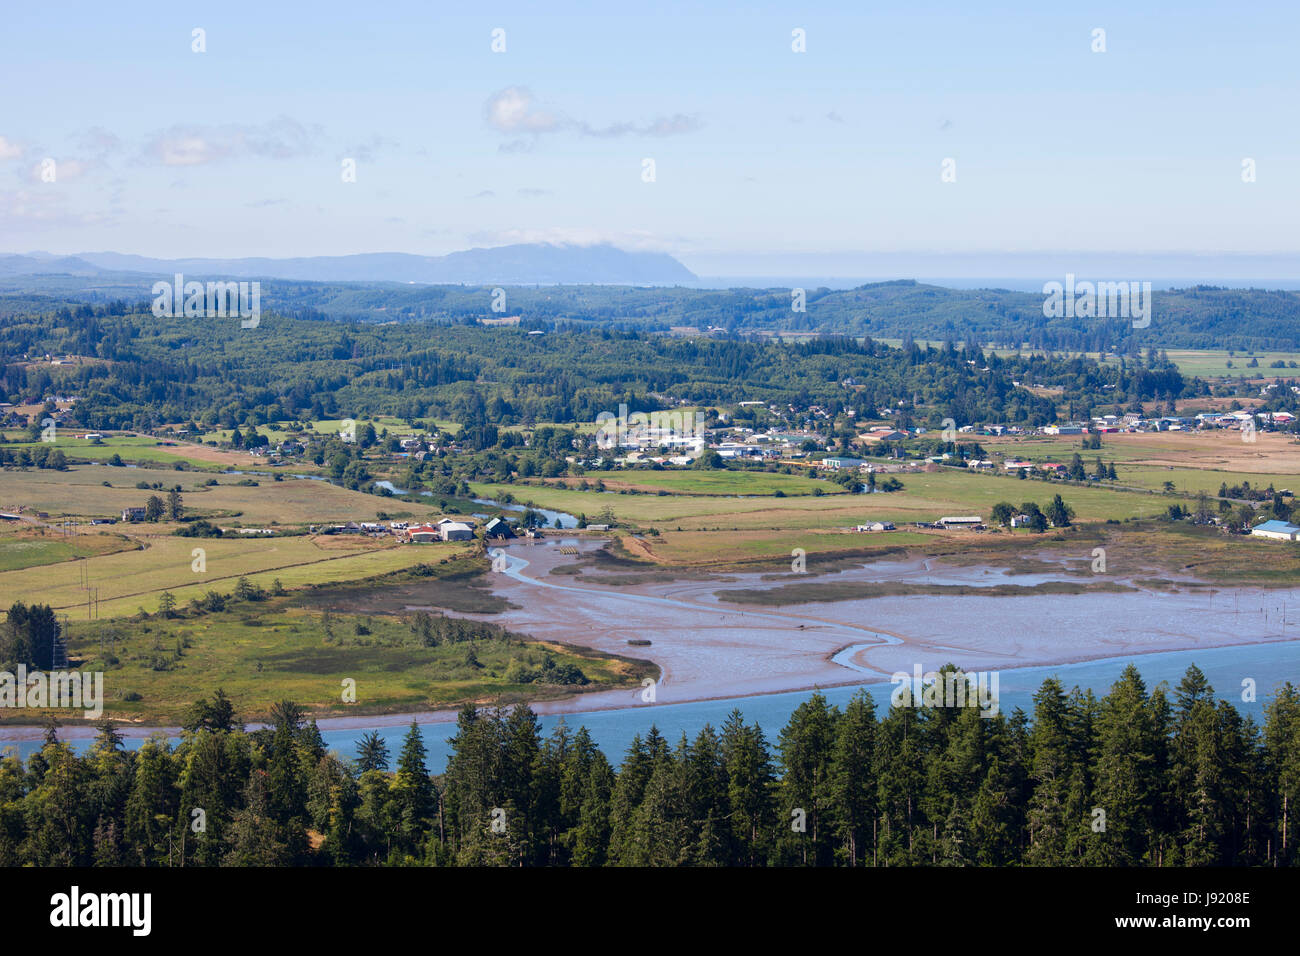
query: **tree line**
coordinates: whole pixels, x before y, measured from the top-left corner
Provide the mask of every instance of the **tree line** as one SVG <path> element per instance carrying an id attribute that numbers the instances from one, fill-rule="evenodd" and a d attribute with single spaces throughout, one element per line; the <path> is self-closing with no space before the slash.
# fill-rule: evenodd
<path id="1" fill-rule="evenodd" d="M 413 722 L 395 756 L 376 731 L 364 735 L 352 760 L 328 751 L 315 724 L 289 701 L 274 706 L 268 726 L 246 732 L 223 691 L 193 705 L 177 744 L 158 735 L 131 753 L 110 724 L 82 757 L 53 735 L 25 763 L 12 754 L 0 761 L 0 864 L 129 866 L 260 865 L 725 866 L 1296 865 L 1295 803 L 1300 791 L 1300 691 L 1288 682 L 1268 702 L 1262 727 L 1216 696 L 1202 671 L 1191 666 L 1176 687 L 1149 690 L 1131 665 L 1102 699 L 1049 678 L 1039 687 L 1031 710 L 983 716 L 977 707 L 911 706 L 906 687 L 882 717 L 864 690 L 840 709 L 816 693 L 795 711 L 774 741 L 735 710 L 722 725 L 672 743 L 652 727 L 613 765 L 583 728 L 574 732 L 562 724 L 545 736 L 532 709 L 464 709 L 458 716 L 445 773 L 431 775 L 421 729 Z"/>

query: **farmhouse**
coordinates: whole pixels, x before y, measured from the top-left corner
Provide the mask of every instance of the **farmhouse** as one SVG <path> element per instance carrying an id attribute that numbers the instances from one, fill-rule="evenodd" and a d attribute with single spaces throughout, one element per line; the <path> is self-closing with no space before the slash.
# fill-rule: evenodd
<path id="1" fill-rule="evenodd" d="M 879 532 L 896 530 L 894 523 L 877 521 L 872 523 L 860 525 L 855 528 L 859 532 Z"/>
<path id="2" fill-rule="evenodd" d="M 430 543 L 442 540 L 440 530 L 430 525 L 417 525 L 407 530 L 406 535 L 407 540 L 412 543 Z"/>
<path id="3" fill-rule="evenodd" d="M 146 509 L 143 507 L 129 507 L 122 510 L 121 515 L 121 520 L 125 522 L 145 521 Z"/>
<path id="4" fill-rule="evenodd" d="M 1288 522 L 1277 520 L 1269 520 L 1251 530 L 1252 536 L 1294 541 L 1300 540 L 1300 526 L 1295 525 Z"/>

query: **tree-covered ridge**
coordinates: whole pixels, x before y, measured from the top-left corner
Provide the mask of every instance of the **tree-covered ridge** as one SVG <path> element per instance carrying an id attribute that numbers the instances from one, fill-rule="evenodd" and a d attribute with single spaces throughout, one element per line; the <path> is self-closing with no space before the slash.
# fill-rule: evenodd
<path id="1" fill-rule="evenodd" d="M 584 285 L 507 288 L 507 314 L 522 316 L 526 327 L 552 327 L 557 323 L 619 330 L 666 331 L 674 327 L 718 328 L 730 333 L 810 332 L 886 338 L 969 339 L 1015 349 L 1025 344 L 1038 349 L 1129 352 L 1150 347 L 1206 349 L 1300 350 L 1300 291 L 1198 287 L 1152 291 L 1150 324 L 1135 330 L 1129 318 L 1046 317 L 1043 293 L 997 289 L 952 289 L 909 280 L 870 283 L 851 289 L 806 288 L 804 309 L 796 312 L 792 288 L 712 289 Z M 463 324 L 492 317 L 493 286 L 434 286 L 391 283 L 335 283 L 262 279 L 262 305 L 279 313 L 314 321 Z M 136 304 L 146 300 L 154 276 L 122 276 L 118 278 L 22 277 L 0 282 L 0 317 L 28 314 L 56 296 L 99 305 L 115 300 Z M 1079 276 L 1083 279 L 1140 279 L 1134 276 Z"/>
<path id="2" fill-rule="evenodd" d="M 572 330 L 533 335 L 521 329 L 410 323 L 389 325 L 324 323 L 267 315 L 256 330 L 241 329 L 236 319 L 158 318 L 119 306 L 62 308 L 10 320 L 0 330 L 0 391 L 9 401 L 38 400 L 55 393 L 78 396 L 70 423 L 84 427 L 149 429 L 163 423 L 193 421 L 217 427 L 328 417 L 450 418 L 467 426 L 591 422 L 600 412 L 651 410 L 681 402 L 706 405 L 758 400 L 805 410 L 817 404 L 831 417 L 852 409 L 858 419 L 873 419 L 889 408 L 903 424 L 997 422 L 1041 425 L 1056 419 L 1057 403 L 1015 383 L 1058 387 L 1081 414 L 1093 405 L 1171 399 L 1206 392 L 1200 381 L 1186 382 L 1174 366 L 1154 352 L 1108 366 L 1080 357 L 986 354 L 971 343 L 924 347 L 909 339 L 896 349 L 874 341 L 835 336 L 794 344 L 723 339 L 681 339 L 632 331 Z M 22 356 L 76 354 L 97 360 L 58 368 L 24 361 Z"/>
<path id="3" fill-rule="evenodd" d="M 24 763 L 11 755 L 0 762 L 0 865 L 485 865 L 518 866 L 1088 865 L 1121 866 L 1296 865 L 1295 808 L 1300 789 L 1300 691 L 1288 682 L 1268 704 L 1262 729 L 1215 695 L 1202 673 L 1192 666 L 1174 690 L 1148 690 L 1132 665 L 1102 700 L 1047 679 L 1035 696 L 1034 712 L 982 717 L 978 708 L 892 706 L 882 718 L 864 691 L 840 711 L 817 693 L 798 708 L 774 741 L 735 711 L 722 726 L 672 744 L 654 729 L 634 741 L 617 770 L 586 733 L 559 727 L 545 738 L 531 709 L 461 712 L 446 773 L 430 776 L 421 731 L 413 724 L 395 755 L 375 732 L 360 740 L 356 761 L 327 753 L 315 724 L 288 702 L 276 706 L 270 727 L 245 733 L 224 693 L 196 703 L 177 746 L 157 737 L 131 753 L 108 726 L 84 757 L 52 738 Z"/>

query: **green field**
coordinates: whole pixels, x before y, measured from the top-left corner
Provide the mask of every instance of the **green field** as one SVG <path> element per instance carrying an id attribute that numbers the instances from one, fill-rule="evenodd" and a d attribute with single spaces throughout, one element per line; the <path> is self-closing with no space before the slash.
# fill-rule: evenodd
<path id="1" fill-rule="evenodd" d="M 1168 349 L 1163 351 L 1184 376 L 1206 378 L 1229 377 L 1247 378 L 1282 377 L 1297 377 L 1300 373 L 1300 352 L 1236 352 L 1230 355 L 1227 350 Z M 1000 356 L 1045 354 L 1039 349 L 1002 349 L 991 349 Z M 1104 362 L 1110 365 L 1119 365 L 1121 360 L 1113 353 L 1107 353 Z M 1096 361 L 1101 355 L 1096 352 L 1079 353 Z M 1272 363 L 1279 360 L 1288 364 L 1286 368 L 1271 368 Z M 1259 363 L 1256 368 L 1247 367 L 1252 359 Z M 895 343 L 902 341 L 885 339 L 880 341 Z"/>
<path id="2" fill-rule="evenodd" d="M 27 530 L 16 532 L 5 529 L 5 533 L 0 534 L 0 573 L 50 565 L 122 550 L 134 549 L 135 545 L 128 541 L 110 539 L 105 536 L 66 536 L 52 530 L 44 533 Z"/>
<path id="3" fill-rule="evenodd" d="M 296 607 L 290 597 L 232 604 L 226 611 L 193 616 L 72 625 L 70 651 L 87 670 L 104 672 L 105 713 L 118 718 L 153 724 L 177 722 L 196 698 L 222 687 L 245 719 L 264 717 L 273 703 L 288 696 L 316 715 L 383 712 L 453 707 L 470 702 L 510 702 L 638 683 L 642 673 L 657 674 L 656 667 L 555 644 L 525 643 L 484 630 L 482 638 L 427 647 L 417 638 L 410 615 L 324 615 Z M 549 655 L 557 664 L 577 666 L 591 683 L 584 686 L 519 681 L 521 669 L 538 669 Z M 344 680 L 355 681 L 355 703 L 343 703 Z M 41 713 L 36 711 L 22 717 L 28 724 Z"/>
<path id="4" fill-rule="evenodd" d="M 1225 350 L 1182 350 L 1170 349 L 1165 351 L 1171 361 L 1175 362 L 1183 374 L 1188 376 L 1209 377 L 1231 376 L 1248 378 L 1277 376 L 1288 377 L 1300 377 L 1300 352 L 1257 352 L 1249 353 L 1237 352 L 1231 356 Z M 1271 368 L 1272 363 L 1279 360 L 1286 362 L 1287 368 Z M 1258 367 L 1249 368 L 1248 364 L 1253 360 L 1258 361 Z M 1232 362 L 1232 368 L 1227 367 L 1228 362 Z"/>
<path id="5" fill-rule="evenodd" d="M 887 494 L 733 498 L 638 495 L 627 495 L 501 484 L 470 484 L 476 495 L 497 499 L 510 492 L 521 504 L 530 501 L 541 507 L 586 516 L 593 522 L 608 507 L 618 520 L 642 526 L 733 529 L 781 528 L 804 529 L 851 526 L 871 520 L 888 520 L 896 523 L 931 522 L 944 515 L 980 514 L 987 518 L 993 505 L 1003 500 L 1018 504 L 1029 499 L 1044 504 L 1059 492 L 1074 509 L 1080 521 L 1099 521 L 1156 515 L 1168 507 L 1158 496 L 1106 488 L 1071 486 L 949 469 L 944 472 L 901 474 L 904 490 Z"/>
<path id="6" fill-rule="evenodd" d="M 658 470 L 636 468 L 632 469 L 587 472 L 582 479 L 591 484 L 602 480 L 611 490 L 623 487 L 654 492 L 663 489 L 675 495 L 692 496 L 771 496 L 778 490 L 789 496 L 811 495 L 818 491 L 827 494 L 844 494 L 844 488 L 836 483 L 819 478 L 759 471 L 732 471 Z"/>
<path id="7" fill-rule="evenodd" d="M 116 454 L 126 463 L 171 465 L 181 461 L 196 469 L 219 470 L 225 466 L 186 453 L 184 445 L 160 446 L 162 440 L 146 436 L 123 435 L 106 437 L 100 444 L 78 438 L 60 436 L 54 443 L 20 441 L 7 443 L 5 447 L 14 450 L 21 448 L 33 449 L 37 448 L 60 449 L 70 461 L 84 461 L 107 462 Z"/>
<path id="8" fill-rule="evenodd" d="M 1217 495 L 1222 484 L 1226 483 L 1230 487 L 1239 485 L 1244 481 L 1248 481 L 1252 487 L 1265 488 L 1271 485 L 1277 490 L 1288 489 L 1300 491 L 1300 476 L 1295 475 L 1220 471 L 1204 469 L 1138 465 L 1117 467 L 1118 483 L 1162 491 L 1164 482 L 1173 481 L 1176 493 L 1194 496 L 1203 491 L 1213 496 Z"/>

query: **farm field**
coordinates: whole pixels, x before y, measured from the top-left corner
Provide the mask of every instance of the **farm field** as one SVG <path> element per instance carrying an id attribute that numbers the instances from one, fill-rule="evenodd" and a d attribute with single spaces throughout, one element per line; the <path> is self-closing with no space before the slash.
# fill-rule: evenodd
<path id="1" fill-rule="evenodd" d="M 813 494 L 818 491 L 824 494 L 843 494 L 843 487 L 828 480 L 803 476 L 769 472 L 669 470 L 634 469 L 609 471 L 589 471 L 581 478 L 569 478 L 562 483 L 573 488 L 583 481 L 593 484 L 601 480 L 609 490 L 630 489 L 654 492 L 662 489 L 674 495 L 693 496 L 771 496 L 778 490 L 789 496 Z"/>
<path id="2" fill-rule="evenodd" d="M 1156 515 L 1168 507 L 1155 496 L 1112 489 L 1070 486 L 991 475 L 976 475 L 954 469 L 947 472 L 902 474 L 903 491 L 870 495 L 835 495 L 794 497 L 716 498 L 612 494 L 546 487 L 499 484 L 471 484 L 472 489 L 481 497 L 497 498 L 509 492 L 520 502 L 532 501 L 540 507 L 586 515 L 593 521 L 606 507 L 619 519 L 637 524 L 698 530 L 703 528 L 732 529 L 781 528 L 793 529 L 834 528 L 878 520 L 901 522 L 931 522 L 947 514 L 982 514 L 986 519 L 992 506 L 999 501 L 1021 502 L 1032 499 L 1043 505 L 1060 492 L 1083 522 Z"/>
<path id="3" fill-rule="evenodd" d="M 1300 352 L 1237 352 L 1232 356 L 1225 350 L 1186 350 L 1170 349 L 1165 351 L 1170 360 L 1176 363 L 1183 374 L 1188 376 L 1211 377 L 1223 376 L 1253 378 L 1274 377 L 1300 377 Z M 1288 364 L 1285 368 L 1271 368 L 1274 361 L 1282 361 Z M 1259 362 L 1257 367 L 1248 367 L 1252 360 Z M 1227 362 L 1232 362 L 1232 367 L 1228 367 Z"/>
<path id="4" fill-rule="evenodd" d="M 692 531 L 668 532 L 656 537 L 627 535 L 617 539 L 621 550 L 630 558 L 680 568 L 719 566 L 771 561 L 778 570 L 789 569 L 795 549 L 803 549 L 807 561 L 815 563 L 819 558 L 868 558 L 912 547 L 927 549 L 939 543 L 939 535 L 907 530 L 867 534 L 838 531 L 767 531 L 735 531 L 722 535 L 712 532 Z"/>
<path id="5" fill-rule="evenodd" d="M 6 444 L 8 448 L 60 448 L 70 460 L 79 461 L 109 462 L 116 454 L 126 463 L 170 466 L 182 462 L 193 468 L 213 470 L 257 467 L 257 459 L 245 453 L 217 449 L 199 444 L 132 434 L 111 435 L 101 440 L 99 444 L 74 436 L 72 431 L 65 429 L 53 443 L 46 443 L 25 441 L 25 433 L 10 432 L 6 438 L 15 440 Z M 164 446 L 163 441 L 173 442 Z"/>
<path id="6" fill-rule="evenodd" d="M 1224 473 L 1222 479 L 1233 485 L 1232 476 L 1248 477 L 1254 485 L 1257 476 L 1300 475 L 1300 445 L 1285 434 L 1260 431 L 1253 442 L 1242 441 L 1242 434 L 1230 429 L 1215 429 L 1208 432 L 1157 432 L 1104 434 L 1101 438 L 1101 450 L 1084 450 L 1078 437 L 1055 438 L 983 437 L 978 440 L 985 450 L 1015 458 L 1025 458 L 1039 462 L 1069 462 L 1071 455 L 1078 453 L 1087 464 L 1100 456 L 1104 462 L 1146 464 L 1179 468 L 1200 468 Z"/>
<path id="7" fill-rule="evenodd" d="M 165 490 L 180 484 L 187 516 L 215 515 L 245 526 L 257 526 L 374 520 L 379 512 L 410 514 L 421 519 L 436 514 L 436 509 L 417 502 L 393 502 L 376 496 L 350 490 L 322 481 L 285 477 L 281 482 L 266 474 L 246 477 L 170 470 L 87 465 L 73 466 L 66 471 L 42 469 L 0 471 L 0 506 L 9 511 L 22 507 L 56 516 L 119 516 L 123 508 L 143 506 L 150 495 L 165 496 Z M 161 483 L 164 491 L 135 488 L 137 482 Z M 237 484 L 243 479 L 259 482 L 256 487 Z M 219 484 L 205 487 L 204 482 L 216 479 Z"/>
<path id="8" fill-rule="evenodd" d="M 1293 362 L 1300 366 L 1300 352 L 1289 351 L 1267 352 L 1238 352 L 1231 354 L 1225 350 L 1164 349 L 1165 353 L 1184 376 L 1206 378 L 1230 377 L 1247 378 L 1300 377 L 1300 367 L 1292 367 Z M 1020 355 L 1042 355 L 1043 351 L 1032 349 L 998 349 L 990 349 L 1001 357 Z M 1111 365 L 1119 365 L 1119 358 L 1113 353 L 1107 353 L 1102 362 Z M 1098 352 L 1077 353 L 1094 360 L 1101 358 Z M 1270 367 L 1276 360 L 1287 364 L 1283 369 Z M 896 347 L 900 339 L 883 339 Z M 1259 364 L 1255 367 L 1248 367 L 1253 358 Z"/>
<path id="9" fill-rule="evenodd" d="M 67 536 L 55 531 L 23 525 L 0 528 L 0 573 L 54 564 L 123 550 L 136 549 L 135 543 L 103 535 Z"/>
<path id="10" fill-rule="evenodd" d="M 398 570 L 467 551 L 466 544 L 402 545 L 391 538 L 371 539 L 358 536 L 198 538 L 178 537 L 165 533 L 169 525 L 156 525 L 152 534 L 132 532 L 129 537 L 108 531 L 100 534 L 109 540 L 138 542 L 144 550 L 118 552 L 85 559 L 0 573 L 0 606 L 38 599 L 61 612 L 86 615 L 87 596 L 82 575 L 98 593 L 98 616 L 111 617 L 134 613 L 142 606 L 152 614 L 163 591 L 170 591 L 181 604 L 212 590 L 229 593 L 240 576 L 268 590 L 277 578 L 285 588 L 348 581 Z M 205 570 L 193 570 L 194 548 L 203 549 Z"/>

